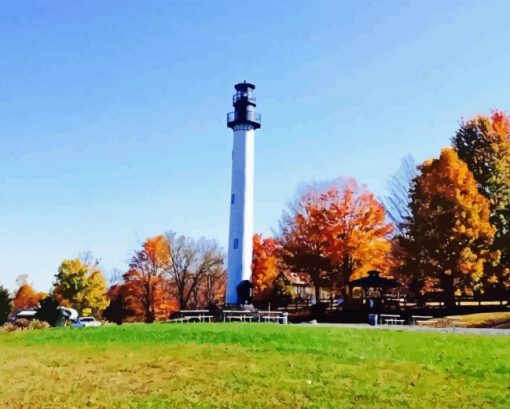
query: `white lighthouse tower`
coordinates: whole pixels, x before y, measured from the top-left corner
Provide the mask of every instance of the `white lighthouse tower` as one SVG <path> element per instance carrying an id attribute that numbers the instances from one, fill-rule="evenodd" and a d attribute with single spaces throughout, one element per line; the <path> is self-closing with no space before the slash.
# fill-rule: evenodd
<path id="1" fill-rule="evenodd" d="M 233 97 L 234 112 L 230 112 L 227 116 L 227 126 L 233 129 L 234 135 L 232 157 L 232 178 L 230 208 L 230 226 L 229 230 L 226 304 L 243 304 L 251 299 L 251 276 L 253 228 L 254 169 L 254 145 L 255 129 L 260 128 L 260 114 L 256 113 L 256 102 L 253 96 L 254 84 L 243 82 L 235 85 L 236 92 Z"/>

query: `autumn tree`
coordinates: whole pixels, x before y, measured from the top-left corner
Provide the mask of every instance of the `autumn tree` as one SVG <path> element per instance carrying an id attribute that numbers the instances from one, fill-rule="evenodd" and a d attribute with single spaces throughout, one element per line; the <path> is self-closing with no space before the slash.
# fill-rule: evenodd
<path id="1" fill-rule="evenodd" d="M 150 323 L 159 318 L 166 318 L 171 300 L 166 286 L 167 284 L 164 275 L 170 262 L 169 245 L 167 241 L 163 235 L 148 238 L 143 244 L 141 250 L 136 251 L 131 260 L 128 271 L 123 276 L 125 289 L 126 293 L 125 298 L 127 307 L 133 311 L 133 315 L 141 319 L 147 323 Z"/>
<path id="2" fill-rule="evenodd" d="M 85 304 L 84 308 L 88 313 L 83 315 L 89 315 L 100 316 L 103 310 L 109 306 L 109 301 L 106 295 L 107 293 L 107 287 L 105 278 L 100 269 L 93 269 L 89 274 L 87 279 L 88 283 L 85 296 Z"/>
<path id="3" fill-rule="evenodd" d="M 366 188 L 357 184 L 354 179 L 338 180 L 325 191 L 310 189 L 302 195 L 298 202 L 289 212 L 285 213 L 280 224 L 281 232 L 280 239 L 283 249 L 283 259 L 291 270 L 309 273 L 314 284 L 316 300 L 320 299 L 320 287 L 327 286 L 343 290 L 344 294 L 349 297 L 347 285 L 350 279 L 356 278 L 371 270 L 376 269 L 384 271 L 388 268 L 390 245 L 388 237 L 392 230 L 391 224 L 386 221 L 383 207 Z"/>
<path id="4" fill-rule="evenodd" d="M 449 306 L 455 306 L 455 290 L 466 290 L 475 288 L 480 285 L 484 272 L 484 262 L 494 260 L 495 255 L 490 251 L 495 231 L 489 221 L 490 212 L 489 201 L 479 193 L 476 181 L 465 163 L 460 160 L 453 149 L 444 149 L 439 158 L 427 161 L 420 167 L 421 173 L 414 180 L 411 192 L 411 215 L 408 221 L 408 235 L 402 242 L 407 254 L 405 263 L 407 273 L 414 276 L 423 283 L 428 281 L 436 282 L 438 287 L 444 291 L 445 300 Z"/>
<path id="5" fill-rule="evenodd" d="M 470 120 L 462 122 L 460 128 L 452 139 L 452 144 L 458 155 L 467 165 L 477 182 L 478 191 L 489 200 L 490 210 L 490 222 L 496 229 L 492 250 L 501 252 L 500 264 L 496 266 L 486 265 L 486 281 L 489 286 L 498 285 L 505 288 L 510 288 L 510 119 L 506 113 L 499 111 L 494 111 L 491 116 L 480 115 Z"/>
<path id="6" fill-rule="evenodd" d="M 9 291 L 1 285 L 0 286 L 0 325 L 2 325 L 6 322 L 8 317 L 11 312 L 12 308 Z"/>
<path id="7" fill-rule="evenodd" d="M 67 306 L 81 310 L 87 286 L 87 282 L 86 278 L 88 274 L 88 266 L 77 258 L 75 259 L 67 259 L 62 262 L 55 277 L 56 279 L 54 283 L 54 293 L 58 301 Z"/>
<path id="8" fill-rule="evenodd" d="M 15 294 L 13 302 L 14 308 L 15 310 L 22 309 L 30 309 L 36 307 L 42 299 L 46 297 L 46 294 L 40 292 L 36 292 L 33 288 L 28 282 L 24 282 L 18 289 Z"/>
<path id="9" fill-rule="evenodd" d="M 108 305 L 108 301 L 106 297 L 106 282 L 97 261 L 92 262 L 88 260 L 83 261 L 78 258 L 65 260 L 62 262 L 55 277 L 53 293 L 55 297 L 63 306 L 67 306 L 76 309 L 81 313 L 86 315 L 91 314 L 99 315 Z"/>
<path id="10" fill-rule="evenodd" d="M 272 294 L 274 282 L 279 272 L 280 254 L 280 244 L 278 240 L 274 238 L 264 238 L 259 234 L 253 235 L 253 252 L 252 273 L 253 295 L 255 301 L 262 302 L 268 300 Z"/>
<path id="11" fill-rule="evenodd" d="M 203 238 L 196 241 L 183 235 L 177 236 L 175 232 L 168 232 L 166 235 L 167 244 L 170 260 L 166 268 L 166 276 L 172 284 L 175 289 L 180 309 L 187 309 L 189 301 L 196 300 L 200 285 L 205 276 L 222 268 L 224 261 L 224 255 L 216 241 Z"/>

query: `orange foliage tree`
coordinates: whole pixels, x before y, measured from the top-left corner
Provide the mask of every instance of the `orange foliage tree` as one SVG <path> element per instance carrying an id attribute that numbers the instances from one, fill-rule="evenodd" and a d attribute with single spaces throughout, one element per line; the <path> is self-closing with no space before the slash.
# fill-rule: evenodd
<path id="1" fill-rule="evenodd" d="M 343 290 L 344 295 L 349 296 L 347 283 L 352 279 L 356 278 L 373 269 L 385 271 L 390 267 L 390 251 L 391 245 L 388 237 L 392 230 L 391 224 L 386 221 L 384 208 L 366 188 L 357 184 L 354 179 L 347 179 L 328 188 L 325 192 L 315 189 L 311 189 L 301 196 L 298 202 L 290 212 L 285 213 L 280 224 L 281 230 L 280 240 L 283 248 L 283 259 L 290 269 L 308 273 L 314 283 L 316 300 L 320 299 L 320 287 L 327 286 L 331 288 Z"/>
<path id="2" fill-rule="evenodd" d="M 28 309 L 36 307 L 42 299 L 46 297 L 46 293 L 36 292 L 30 284 L 25 282 L 20 286 L 16 292 L 13 302 L 15 309 Z"/>
<path id="3" fill-rule="evenodd" d="M 132 312 L 132 315 L 135 320 L 142 320 L 148 323 L 160 318 L 167 318 L 170 312 L 175 309 L 175 301 L 170 295 L 170 291 L 168 291 L 168 282 L 164 279 L 165 269 L 168 265 L 170 260 L 169 253 L 169 245 L 163 234 L 146 240 L 141 249 L 134 254 L 131 260 L 128 272 L 123 275 L 126 307 Z"/>
<path id="4" fill-rule="evenodd" d="M 253 295 L 255 301 L 261 302 L 267 300 L 271 295 L 273 284 L 279 272 L 279 266 L 280 260 L 279 255 L 281 247 L 279 241 L 274 238 L 264 238 L 259 234 L 253 235 L 253 252 L 252 273 Z"/>
<path id="5" fill-rule="evenodd" d="M 496 229 L 490 224 L 490 203 L 478 190 L 477 182 L 465 163 L 461 161 L 453 149 L 444 149 L 439 158 L 427 161 L 420 167 L 421 173 L 415 178 L 411 192 L 411 216 L 407 223 L 407 236 L 402 242 L 407 255 L 405 263 L 405 270 L 423 285 L 434 283 L 444 291 L 446 303 L 450 306 L 455 306 L 455 291 L 469 292 L 481 286 L 485 263 L 497 261 L 498 253 L 490 251 Z"/>

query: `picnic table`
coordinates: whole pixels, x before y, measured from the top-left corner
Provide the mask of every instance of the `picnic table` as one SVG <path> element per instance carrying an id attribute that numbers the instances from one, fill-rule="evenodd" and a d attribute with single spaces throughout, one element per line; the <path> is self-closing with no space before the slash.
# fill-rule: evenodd
<path id="1" fill-rule="evenodd" d="M 178 312 L 178 317 L 171 320 L 171 322 L 180 322 L 184 323 L 195 322 L 210 322 L 214 315 L 210 315 L 210 311 L 205 309 L 197 309 L 193 310 L 182 310 Z"/>
<path id="2" fill-rule="evenodd" d="M 412 315 L 411 317 L 410 324 L 413 325 L 428 325 L 436 323 L 437 321 L 431 319 L 435 318 L 433 316 L 417 315 Z M 429 324 L 424 324 L 426 323 L 431 323 Z"/>
<path id="3" fill-rule="evenodd" d="M 284 324 L 288 323 L 288 314 L 284 312 L 278 311 L 259 311 L 258 314 L 259 315 L 259 319 L 263 320 L 265 322 L 280 322 Z"/>
<path id="4" fill-rule="evenodd" d="M 405 321 L 406 320 L 402 319 L 400 315 L 392 314 L 381 314 L 380 317 L 380 324 L 383 325 L 403 325 Z"/>
<path id="5" fill-rule="evenodd" d="M 276 311 L 260 311 L 238 310 L 223 310 L 223 322 L 230 322 L 234 321 L 245 322 L 251 322 L 255 321 L 262 322 L 279 322 L 285 325 L 288 321 L 288 315 L 286 312 Z"/>
<path id="6" fill-rule="evenodd" d="M 428 319 L 426 320 L 417 320 L 416 323 L 418 326 L 431 327 L 437 327 L 440 323 L 440 321 L 433 319 Z"/>
<path id="7" fill-rule="evenodd" d="M 388 318 L 385 322 L 386 322 L 386 325 L 404 325 L 405 320 L 403 319 L 392 318 Z"/>
<path id="8" fill-rule="evenodd" d="M 252 311 L 242 310 L 223 310 L 223 322 L 230 322 L 235 321 L 246 322 L 246 321 L 250 322 L 252 321 L 254 317 L 254 313 Z"/>

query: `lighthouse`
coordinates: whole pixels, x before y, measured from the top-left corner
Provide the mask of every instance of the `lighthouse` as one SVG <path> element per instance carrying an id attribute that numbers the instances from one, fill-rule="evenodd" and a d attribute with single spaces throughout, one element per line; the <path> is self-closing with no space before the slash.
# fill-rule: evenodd
<path id="1" fill-rule="evenodd" d="M 256 101 L 253 95 L 254 85 L 246 82 L 235 84 L 236 92 L 233 96 L 234 112 L 227 113 L 227 126 L 233 130 L 232 173 L 230 208 L 230 220 L 228 250 L 228 257 L 226 299 L 226 304 L 243 304 L 251 300 L 251 276 L 253 228 L 254 173 L 254 148 L 255 130 L 261 127 L 260 114 L 256 114 Z"/>

